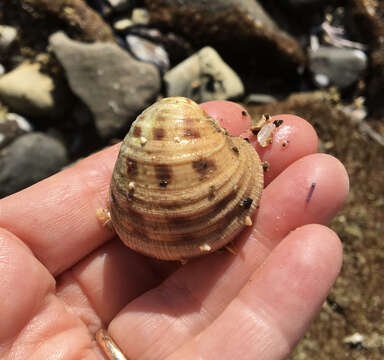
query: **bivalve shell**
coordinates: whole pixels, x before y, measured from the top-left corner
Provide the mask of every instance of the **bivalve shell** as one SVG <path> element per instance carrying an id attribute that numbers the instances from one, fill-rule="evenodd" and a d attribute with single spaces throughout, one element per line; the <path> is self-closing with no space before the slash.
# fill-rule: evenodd
<path id="1" fill-rule="evenodd" d="M 136 119 L 124 140 L 116 163 L 111 182 L 111 218 L 114 229 L 123 242 L 131 249 L 152 257 L 168 260 L 181 260 L 213 252 L 229 243 L 246 225 L 250 225 L 263 188 L 263 171 L 259 157 L 251 145 L 243 139 L 230 136 L 192 100 L 181 97 L 172 97 L 160 100 L 148 108 Z"/>

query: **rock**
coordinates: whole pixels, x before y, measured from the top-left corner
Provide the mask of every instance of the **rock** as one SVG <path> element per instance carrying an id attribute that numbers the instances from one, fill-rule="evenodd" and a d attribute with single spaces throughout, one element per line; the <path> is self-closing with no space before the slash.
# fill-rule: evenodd
<path id="1" fill-rule="evenodd" d="M 141 25 L 145 25 L 149 24 L 150 17 L 148 11 L 144 8 L 134 8 L 132 12 L 132 16 L 131 18 L 134 24 Z"/>
<path id="2" fill-rule="evenodd" d="M 0 63 L 0 76 L 4 74 L 5 73 L 5 69 L 3 65 Z"/>
<path id="3" fill-rule="evenodd" d="M 55 82 L 50 76 L 45 73 L 41 72 L 41 65 L 37 63 L 24 62 L 12 71 L 7 73 L 0 78 L 0 99 L 16 112 L 28 116 L 47 117 L 54 118 L 63 114 L 68 105 L 66 89 L 59 82 Z"/>
<path id="4" fill-rule="evenodd" d="M 167 96 L 185 96 L 193 99 L 198 102 L 214 100 L 223 100 L 240 96 L 244 93 L 244 88 L 240 79 L 234 71 L 224 62 L 216 51 L 210 47 L 205 47 L 197 53 L 182 62 L 165 74 L 164 79 L 166 86 Z"/>
<path id="5" fill-rule="evenodd" d="M 63 29 L 63 24 L 80 39 L 87 41 L 98 41 L 115 42 L 114 35 L 110 27 L 95 10 L 86 4 L 84 0 L 28 0 L 28 5 L 29 11 L 34 10 L 39 16 L 46 15 L 46 18 L 49 18 L 49 22 L 45 21 L 42 22 L 44 26 L 44 34 L 48 31 L 46 30 L 57 24 L 61 24 L 57 28 Z M 39 22 L 37 26 L 41 25 Z"/>
<path id="6" fill-rule="evenodd" d="M 296 40 L 277 26 L 256 0 L 146 0 L 145 2 L 150 13 L 151 24 L 169 29 L 170 28 L 189 39 L 199 46 L 203 46 L 208 43 L 215 47 L 223 56 L 240 60 L 244 63 L 256 63 L 260 68 L 266 63 L 268 68 L 276 64 L 280 66 L 274 70 L 282 74 L 284 70 L 290 71 L 305 63 L 305 56 L 304 52 Z"/>
<path id="7" fill-rule="evenodd" d="M 129 28 L 129 34 L 138 36 L 146 39 L 152 42 L 160 45 L 164 48 L 168 55 L 170 60 L 170 64 L 177 64 L 193 54 L 192 45 L 182 37 L 171 32 L 162 32 L 155 28 L 134 26 L 134 27 Z"/>
<path id="8" fill-rule="evenodd" d="M 128 47 L 130 51 L 138 60 L 151 63 L 153 64 L 163 73 L 169 70 L 170 65 L 168 55 L 162 46 L 154 43 L 148 40 L 142 38 L 138 36 L 130 34 L 126 36 L 126 40 Z"/>
<path id="9" fill-rule="evenodd" d="M 155 66 L 135 60 L 125 51 L 115 44 L 107 43 L 97 43 L 89 44 L 71 40 L 64 33 L 56 33 L 50 37 L 50 43 L 55 54 L 65 70 L 72 91 L 86 104 L 93 114 L 98 131 L 103 138 L 107 138 L 120 135 L 122 131 L 126 130 L 139 112 L 149 105 L 155 98 L 160 90 L 160 76 Z"/>
<path id="10" fill-rule="evenodd" d="M 364 52 L 354 49 L 348 49 L 324 46 L 320 46 L 317 50 L 309 52 L 310 65 L 309 66 L 314 78 L 315 83 L 319 87 L 325 87 L 330 85 L 334 85 L 342 89 L 347 87 L 357 81 L 366 68 L 367 66 L 367 57 Z"/>
<path id="11" fill-rule="evenodd" d="M 0 54 L 6 52 L 12 45 L 16 40 L 17 36 L 17 32 L 16 28 L 9 26 L 4 25 L 0 25 Z"/>
<path id="12" fill-rule="evenodd" d="M 0 149 L 4 147 L 13 141 L 17 137 L 27 132 L 32 132 L 32 127 L 28 121 L 23 117 L 17 114 L 13 113 L 7 113 L 5 117 L 0 119 Z"/>
<path id="13" fill-rule="evenodd" d="M 9 145 L 0 151 L 0 198 L 11 194 L 35 183 L 55 173 L 68 163 L 66 148 L 58 140 L 37 132 L 23 135 L 19 137 Z"/>
<path id="14" fill-rule="evenodd" d="M 371 50 L 369 75 L 367 78 L 367 102 L 374 115 L 380 116 L 384 116 L 383 87 L 384 89 L 384 23 L 383 19 L 384 9 L 384 1 L 351 0 L 349 3 L 351 12 L 353 16 L 353 21 L 355 36 L 358 36 L 361 42 L 368 43 Z"/>
<path id="15" fill-rule="evenodd" d="M 353 334 L 345 337 L 343 340 L 344 343 L 347 344 L 353 348 L 360 346 L 361 346 L 364 340 L 364 336 L 361 334 L 357 332 Z"/>
<path id="16" fill-rule="evenodd" d="M 134 5 L 134 0 L 107 0 L 110 5 L 113 9 L 115 11 L 124 11 L 129 9 L 133 7 Z"/>
<path id="17" fill-rule="evenodd" d="M 124 19 L 120 19 L 115 22 L 114 22 L 113 26 L 115 30 L 119 31 L 123 31 L 126 30 L 134 25 L 133 21 L 131 19 L 127 18 L 122 18 Z"/>
<path id="18" fill-rule="evenodd" d="M 270 95 L 266 94 L 250 94 L 245 98 L 244 103 L 247 104 L 267 104 L 273 102 L 278 100 L 274 97 Z"/>

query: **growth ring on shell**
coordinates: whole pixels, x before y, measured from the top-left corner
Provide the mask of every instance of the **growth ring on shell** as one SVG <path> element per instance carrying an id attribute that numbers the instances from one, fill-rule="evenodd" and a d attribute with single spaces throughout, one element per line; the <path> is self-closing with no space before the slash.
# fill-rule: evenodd
<path id="1" fill-rule="evenodd" d="M 114 229 L 123 242 L 131 249 L 152 257 L 168 260 L 179 260 L 198 256 L 212 252 L 224 246 L 234 238 L 250 220 L 257 207 L 263 186 L 263 171 L 259 157 L 251 145 L 243 139 L 229 136 L 206 112 L 190 99 L 179 97 L 172 97 L 160 100 L 148 108 L 136 119 L 122 144 L 111 181 L 111 218 Z"/>

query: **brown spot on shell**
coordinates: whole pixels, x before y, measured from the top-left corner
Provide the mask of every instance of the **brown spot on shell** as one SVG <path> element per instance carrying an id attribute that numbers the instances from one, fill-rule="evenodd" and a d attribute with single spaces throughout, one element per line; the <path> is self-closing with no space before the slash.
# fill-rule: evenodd
<path id="1" fill-rule="evenodd" d="M 126 163 L 127 169 L 127 173 L 130 177 L 134 177 L 138 175 L 138 166 L 136 161 L 130 158 L 127 158 Z"/>
<path id="2" fill-rule="evenodd" d="M 156 140 L 160 140 L 164 138 L 165 134 L 165 130 L 162 128 L 155 128 L 157 127 L 153 128 L 153 138 Z"/>
<path id="3" fill-rule="evenodd" d="M 231 201 L 236 198 L 236 191 L 232 191 L 232 192 L 228 194 L 222 199 L 215 204 L 215 207 L 216 211 L 220 211 L 224 209 L 230 201 Z"/>
<path id="4" fill-rule="evenodd" d="M 201 160 L 194 161 L 192 162 L 192 166 L 195 171 L 202 175 L 207 175 L 208 173 L 216 170 L 216 166 L 214 162 L 212 160 L 204 159 L 199 159 Z"/>
<path id="5" fill-rule="evenodd" d="M 133 130 L 133 136 L 136 137 L 140 137 L 141 135 L 142 130 L 141 127 L 137 126 L 135 126 Z"/>
<path id="6" fill-rule="evenodd" d="M 168 182 L 172 177 L 172 170 L 168 165 L 164 164 L 157 164 L 159 165 L 155 165 L 155 171 L 157 179 L 162 180 L 164 180 Z"/>
<path id="7" fill-rule="evenodd" d="M 208 200 L 213 200 L 215 197 L 215 187 L 214 185 L 210 185 L 209 189 Z"/>
<path id="8" fill-rule="evenodd" d="M 200 132 L 196 129 L 188 128 L 184 130 L 184 136 L 187 137 L 196 138 L 200 138 Z"/>

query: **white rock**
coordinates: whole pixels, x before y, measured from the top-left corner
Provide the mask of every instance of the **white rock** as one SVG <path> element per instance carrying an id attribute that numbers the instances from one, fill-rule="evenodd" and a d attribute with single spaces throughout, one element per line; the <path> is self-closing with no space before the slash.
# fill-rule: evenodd
<path id="1" fill-rule="evenodd" d="M 5 117 L 7 121 L 8 120 L 11 121 L 15 121 L 18 125 L 20 129 L 26 132 L 29 132 L 33 130 L 33 128 L 26 118 L 18 114 L 14 113 L 7 113 Z"/>
<path id="2" fill-rule="evenodd" d="M 25 62 L 10 72 L 7 73 L 0 78 L 0 99 L 20 114 L 28 114 L 36 116 L 52 114 L 55 107 L 55 101 L 52 94 L 55 88 L 52 78 L 40 71 L 40 64 Z"/>
<path id="3" fill-rule="evenodd" d="M 344 338 L 343 341 L 344 343 L 349 344 L 355 345 L 360 344 L 363 342 L 364 338 L 365 337 L 361 334 L 357 332 L 353 334 Z"/>
<path id="4" fill-rule="evenodd" d="M 134 25 L 133 21 L 131 19 L 125 18 L 126 19 L 121 19 L 115 22 L 113 26 L 116 30 L 121 31 L 126 29 Z"/>
<path id="5" fill-rule="evenodd" d="M 185 96 L 193 99 L 197 101 L 224 100 L 242 95 L 244 91 L 244 87 L 241 80 L 235 72 L 227 65 L 213 48 L 209 47 L 205 47 L 198 52 L 182 62 L 173 68 L 164 75 L 167 91 L 167 96 Z"/>
<path id="6" fill-rule="evenodd" d="M 147 10 L 143 8 L 135 8 L 132 13 L 132 17 L 131 18 L 134 24 L 147 25 L 149 22 L 150 18 L 149 14 Z"/>
<path id="7" fill-rule="evenodd" d="M 17 37 L 17 32 L 16 28 L 9 26 L 4 25 L 0 25 L 0 52 L 5 51 L 13 44 Z"/>

